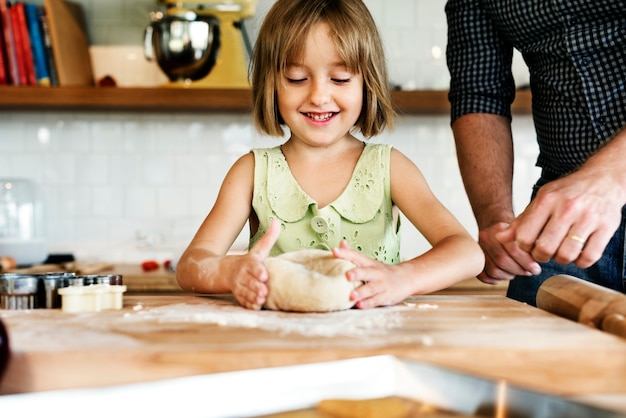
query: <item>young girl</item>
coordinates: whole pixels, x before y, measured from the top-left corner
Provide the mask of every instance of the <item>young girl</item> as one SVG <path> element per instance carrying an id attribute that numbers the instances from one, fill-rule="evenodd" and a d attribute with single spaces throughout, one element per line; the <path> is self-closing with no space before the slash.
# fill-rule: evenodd
<path id="1" fill-rule="evenodd" d="M 176 271 L 178 283 L 186 290 L 202 293 L 232 293 L 239 303 L 248 309 L 260 309 L 268 295 L 268 274 L 263 262 L 265 258 L 289 251 L 314 248 L 331 250 L 336 257 L 348 260 L 357 266 L 346 274 L 346 280 L 366 282 L 350 295 L 359 309 L 398 303 L 410 295 L 431 293 L 478 274 L 483 268 L 484 258 L 477 243 L 432 193 L 418 168 L 403 154 L 387 145 L 366 144 L 352 135 L 357 129 L 366 138 L 374 136 L 392 124 L 393 113 L 381 39 L 371 15 L 361 0 L 277 0 L 261 25 L 251 62 L 251 75 L 255 123 L 261 132 L 274 136 L 283 137 L 283 126 L 289 127 L 290 137 L 282 145 L 267 149 L 254 149 L 236 162 L 226 176 L 214 206 L 179 261 Z M 433 246 L 427 253 L 400 263 L 398 208 Z M 247 222 L 250 228 L 250 249 L 246 254 L 226 255 Z"/>

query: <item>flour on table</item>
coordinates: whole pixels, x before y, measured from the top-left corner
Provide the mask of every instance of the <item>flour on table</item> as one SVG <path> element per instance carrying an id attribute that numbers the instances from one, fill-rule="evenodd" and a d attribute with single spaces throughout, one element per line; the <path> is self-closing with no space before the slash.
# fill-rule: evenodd
<path id="1" fill-rule="evenodd" d="M 417 305 L 417 308 L 421 310 L 435 310 L 439 308 L 439 306 L 435 304 L 421 303 Z"/>
<path id="2" fill-rule="evenodd" d="M 110 316 L 120 317 L 119 311 L 108 311 L 65 314 L 59 310 L 37 309 L 28 311 L 0 311 L 0 317 L 10 328 L 10 345 L 13 352 L 18 352 L 27 347 L 37 347 L 42 351 L 50 352 L 77 349 L 83 350 L 96 349 L 103 347 L 115 347 L 119 349 L 142 347 L 142 344 L 130 336 L 109 332 Z M 49 314 L 54 316 L 53 322 L 44 320 Z M 76 334 L 80 335 L 79 348 L 76 339 Z"/>
<path id="3" fill-rule="evenodd" d="M 169 323 L 188 322 L 212 324 L 228 327 L 235 327 L 254 328 L 286 334 L 298 334 L 306 336 L 318 336 L 329 337 L 338 336 L 361 337 L 385 334 L 402 326 L 402 317 L 398 307 L 380 308 L 365 310 L 352 309 L 348 310 L 324 313 L 292 313 L 266 310 L 258 311 L 245 309 L 238 305 L 190 304 L 182 303 L 159 307 L 146 308 L 126 320 L 155 320 L 161 323 Z"/>

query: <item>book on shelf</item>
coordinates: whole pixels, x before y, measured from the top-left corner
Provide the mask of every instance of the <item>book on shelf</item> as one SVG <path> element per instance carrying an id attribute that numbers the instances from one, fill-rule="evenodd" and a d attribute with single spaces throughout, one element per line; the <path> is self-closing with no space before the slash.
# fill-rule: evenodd
<path id="1" fill-rule="evenodd" d="M 19 79 L 16 54 L 15 51 L 15 44 L 13 38 L 13 31 L 11 25 L 11 19 L 9 9 L 10 4 L 5 0 L 0 0 L 0 17 L 2 20 L 2 25 L 4 42 L 3 46 L 6 54 L 7 82 L 11 84 L 15 84 L 19 83 Z"/>
<path id="2" fill-rule="evenodd" d="M 24 2 L 17 2 L 12 7 L 15 11 L 17 18 L 17 30 L 20 32 L 19 37 L 22 43 L 16 48 L 21 51 L 24 68 L 24 73 L 25 85 L 37 85 L 37 82 L 34 65 L 33 54 L 31 44 L 31 38 L 26 17 L 25 6 Z"/>
<path id="3" fill-rule="evenodd" d="M 39 15 L 43 37 L 44 42 L 45 56 L 47 63 L 47 67 L 49 72 L 50 82 L 50 86 L 58 86 L 59 84 L 53 50 L 49 27 L 48 18 L 46 12 L 45 7 L 39 7 Z"/>
<path id="4" fill-rule="evenodd" d="M 47 62 L 43 31 L 42 32 L 39 7 L 33 4 L 27 3 L 25 5 L 25 14 L 30 36 L 31 49 L 33 58 L 34 69 L 37 85 L 42 86 L 50 86 L 50 75 Z"/>
<path id="5" fill-rule="evenodd" d="M 0 85 L 6 85 L 10 83 L 8 72 L 6 51 L 4 39 L 4 29 L 3 31 L 4 26 L 2 17 L 0 12 Z"/>
<path id="6" fill-rule="evenodd" d="M 0 85 L 7 84 L 19 86 L 26 85 L 51 86 L 95 86 L 84 13 L 81 4 L 63 0 L 43 0 L 43 6 L 24 1 L 12 2 L 8 0 L 0 0 Z"/>
<path id="7" fill-rule="evenodd" d="M 22 45 L 22 32 L 20 27 L 18 14 L 15 6 L 11 5 L 8 9 L 13 43 L 13 47 L 16 60 L 17 73 L 13 84 L 23 86 L 28 84 L 26 72 L 26 64 Z"/>

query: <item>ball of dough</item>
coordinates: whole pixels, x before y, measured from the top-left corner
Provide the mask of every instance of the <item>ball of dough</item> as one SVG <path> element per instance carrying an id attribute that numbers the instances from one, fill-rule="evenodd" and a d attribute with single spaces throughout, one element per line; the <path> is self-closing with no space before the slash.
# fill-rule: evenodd
<path id="1" fill-rule="evenodd" d="M 329 251 L 314 249 L 309 249 L 285 253 L 275 257 L 270 257 L 265 260 L 269 275 L 268 285 L 269 289 L 269 294 L 264 307 L 273 310 L 300 312 L 325 312 L 349 309 L 356 303 L 350 300 L 351 291 L 362 284 L 361 282 L 349 282 L 346 278 L 345 273 L 356 266 L 347 260 L 335 258 L 333 254 Z"/>

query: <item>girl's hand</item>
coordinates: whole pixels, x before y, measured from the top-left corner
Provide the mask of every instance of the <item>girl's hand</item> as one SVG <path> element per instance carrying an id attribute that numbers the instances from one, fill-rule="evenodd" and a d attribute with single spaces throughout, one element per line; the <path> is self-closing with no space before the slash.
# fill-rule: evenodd
<path id="1" fill-rule="evenodd" d="M 268 272 L 263 262 L 268 256 L 280 233 L 280 223 L 277 221 L 272 221 L 268 230 L 255 246 L 248 251 L 245 255 L 235 257 L 230 276 L 230 287 L 233 294 L 237 301 L 243 306 L 248 309 L 260 310 L 265 302 L 268 295 L 268 288 L 266 283 L 269 278 Z"/>
<path id="2" fill-rule="evenodd" d="M 362 309 L 371 308 L 379 306 L 389 306 L 403 301 L 410 292 L 406 284 L 408 281 L 402 279 L 401 270 L 398 265 L 389 265 L 370 258 L 353 249 L 343 240 L 339 247 L 332 250 L 335 257 L 348 260 L 357 266 L 353 269 L 349 270 L 346 274 L 347 280 L 352 282 L 357 281 L 365 283 L 353 291 L 350 296 L 351 300 L 356 301 L 356 307 Z"/>

